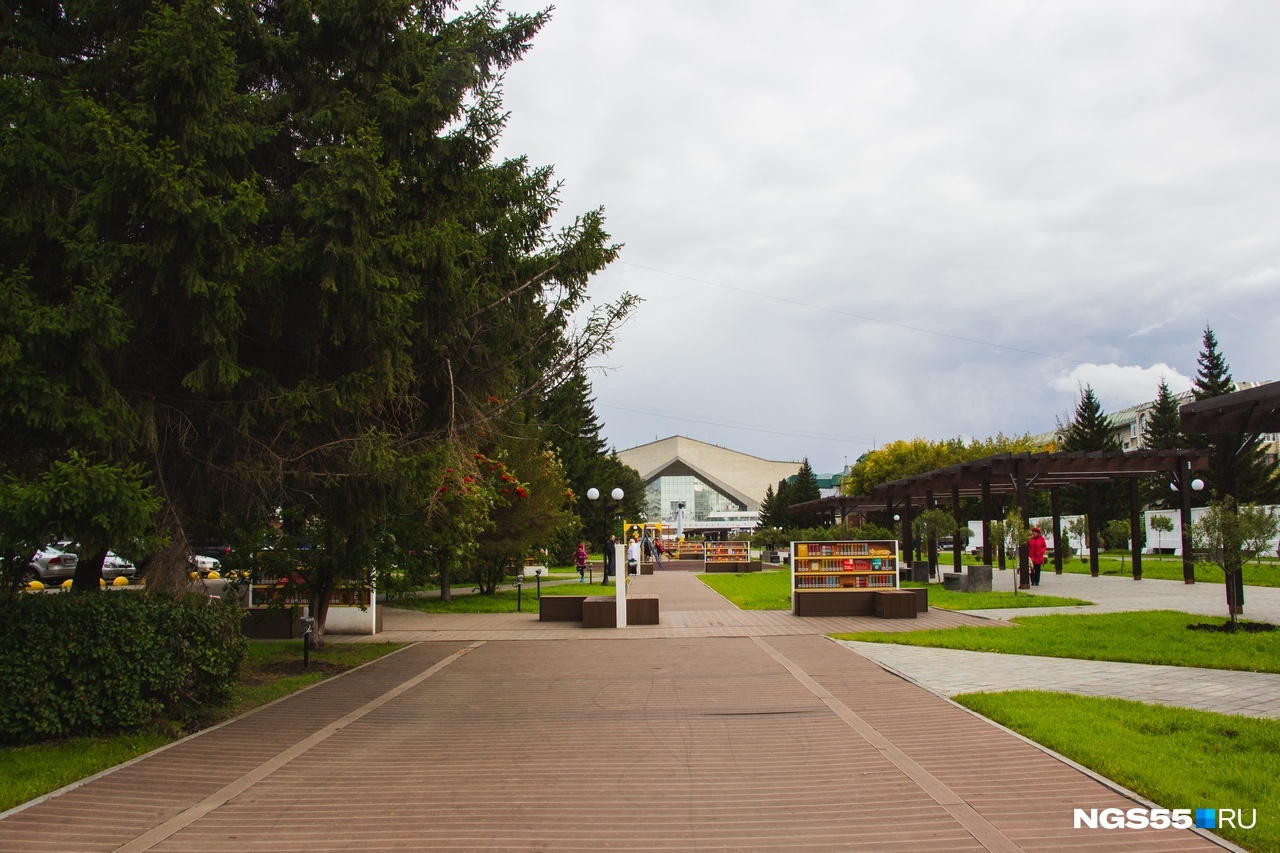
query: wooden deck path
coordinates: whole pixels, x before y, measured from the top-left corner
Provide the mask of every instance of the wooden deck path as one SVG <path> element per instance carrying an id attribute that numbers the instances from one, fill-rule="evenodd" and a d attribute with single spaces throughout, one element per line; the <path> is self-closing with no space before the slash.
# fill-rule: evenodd
<path id="1" fill-rule="evenodd" d="M 1043 850 L 1170 851 L 1218 849 L 1192 831 L 1073 830 L 1073 809 L 1135 806 L 1111 788 L 986 721 L 889 673 L 813 631 L 741 636 L 642 636 L 640 631 L 577 631 L 570 641 L 472 640 L 423 642 L 155 753 L 0 820 L 0 851 L 638 850 Z M 671 630 L 705 631 L 734 626 L 708 625 Z M 703 593 L 690 586 L 689 606 Z"/>

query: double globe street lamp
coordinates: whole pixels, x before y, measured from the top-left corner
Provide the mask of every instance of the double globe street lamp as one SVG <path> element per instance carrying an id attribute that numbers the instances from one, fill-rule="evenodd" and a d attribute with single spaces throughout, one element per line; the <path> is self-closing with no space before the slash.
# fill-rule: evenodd
<path id="1" fill-rule="evenodd" d="M 620 559 L 622 546 L 615 543 L 612 558 L 615 575 L 616 601 L 616 627 L 621 628 L 626 627 L 627 621 L 625 594 L 626 583 L 624 575 L 618 575 L 619 565 L 625 566 L 624 558 Z M 616 502 L 620 502 L 624 496 L 623 489 L 615 487 L 610 493 L 610 497 Z M 587 498 L 592 501 L 598 500 L 602 493 L 596 488 L 592 487 L 587 490 Z"/>

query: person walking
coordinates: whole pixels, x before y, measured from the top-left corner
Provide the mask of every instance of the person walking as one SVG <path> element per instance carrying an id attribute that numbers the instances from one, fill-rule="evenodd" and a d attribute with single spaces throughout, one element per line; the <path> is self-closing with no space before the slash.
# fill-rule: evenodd
<path id="1" fill-rule="evenodd" d="M 1033 526 L 1030 537 L 1027 544 L 1030 567 L 1030 585 L 1039 586 L 1042 567 L 1045 561 L 1047 549 L 1047 542 L 1038 526 Z"/>
<path id="2" fill-rule="evenodd" d="M 585 581 L 585 576 L 588 558 L 587 552 L 585 546 L 585 542 L 580 541 L 575 555 L 575 559 L 577 570 L 580 576 L 580 583 Z"/>

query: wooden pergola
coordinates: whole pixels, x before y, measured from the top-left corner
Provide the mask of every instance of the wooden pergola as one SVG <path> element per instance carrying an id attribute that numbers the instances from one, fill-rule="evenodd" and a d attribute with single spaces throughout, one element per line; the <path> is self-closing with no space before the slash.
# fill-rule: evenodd
<path id="1" fill-rule="evenodd" d="M 1180 431 L 1188 435 L 1199 434 L 1229 437 L 1229 441 L 1216 442 L 1211 453 L 1217 456 L 1216 468 L 1224 480 L 1216 485 L 1221 492 L 1234 496 L 1236 492 L 1236 465 L 1240 458 L 1256 449 L 1262 442 L 1263 434 L 1280 432 L 1280 382 L 1272 382 L 1249 389 L 1186 404 L 1179 408 Z M 1244 602 L 1243 574 L 1238 572 L 1230 576 L 1227 590 L 1228 606 L 1232 612 L 1240 612 Z"/>
<path id="2" fill-rule="evenodd" d="M 1134 579 L 1142 579 L 1141 545 L 1142 530 L 1138 480 L 1160 476 L 1175 486 L 1181 497 L 1184 581 L 1194 583 L 1190 517 L 1192 472 L 1208 469 L 1208 450 L 1150 451 L 1141 450 L 1128 452 L 1095 452 L 1000 454 L 881 484 L 863 496 L 834 496 L 791 506 L 787 512 L 800 516 L 832 518 L 838 513 L 844 518 L 851 512 L 883 511 L 898 515 L 909 559 L 913 558 L 911 524 L 915 511 L 932 508 L 949 499 L 952 515 L 959 516 L 961 498 L 975 497 L 981 500 L 984 563 L 991 565 L 992 545 L 989 530 L 993 496 L 1014 495 L 1024 521 L 1029 521 L 1028 500 L 1031 491 L 1049 491 L 1055 544 L 1061 543 L 1060 488 L 1070 486 L 1084 487 L 1086 494 L 1092 574 L 1098 575 L 1097 486 L 1126 479 L 1129 483 L 1131 546 Z M 962 544 L 955 537 L 952 547 L 954 568 L 960 571 Z M 1055 547 L 1055 571 L 1062 572 L 1062 547 Z M 1019 554 L 1019 569 L 1026 570 L 1025 548 Z"/>

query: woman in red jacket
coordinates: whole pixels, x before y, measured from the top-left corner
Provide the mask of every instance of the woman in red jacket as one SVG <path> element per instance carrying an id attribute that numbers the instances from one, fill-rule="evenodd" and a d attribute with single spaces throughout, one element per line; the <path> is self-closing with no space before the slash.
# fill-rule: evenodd
<path id="1" fill-rule="evenodd" d="M 1047 550 L 1047 543 L 1038 526 L 1033 526 L 1027 546 L 1030 565 L 1030 584 L 1037 587 L 1040 583 L 1041 569 L 1044 563 Z"/>

